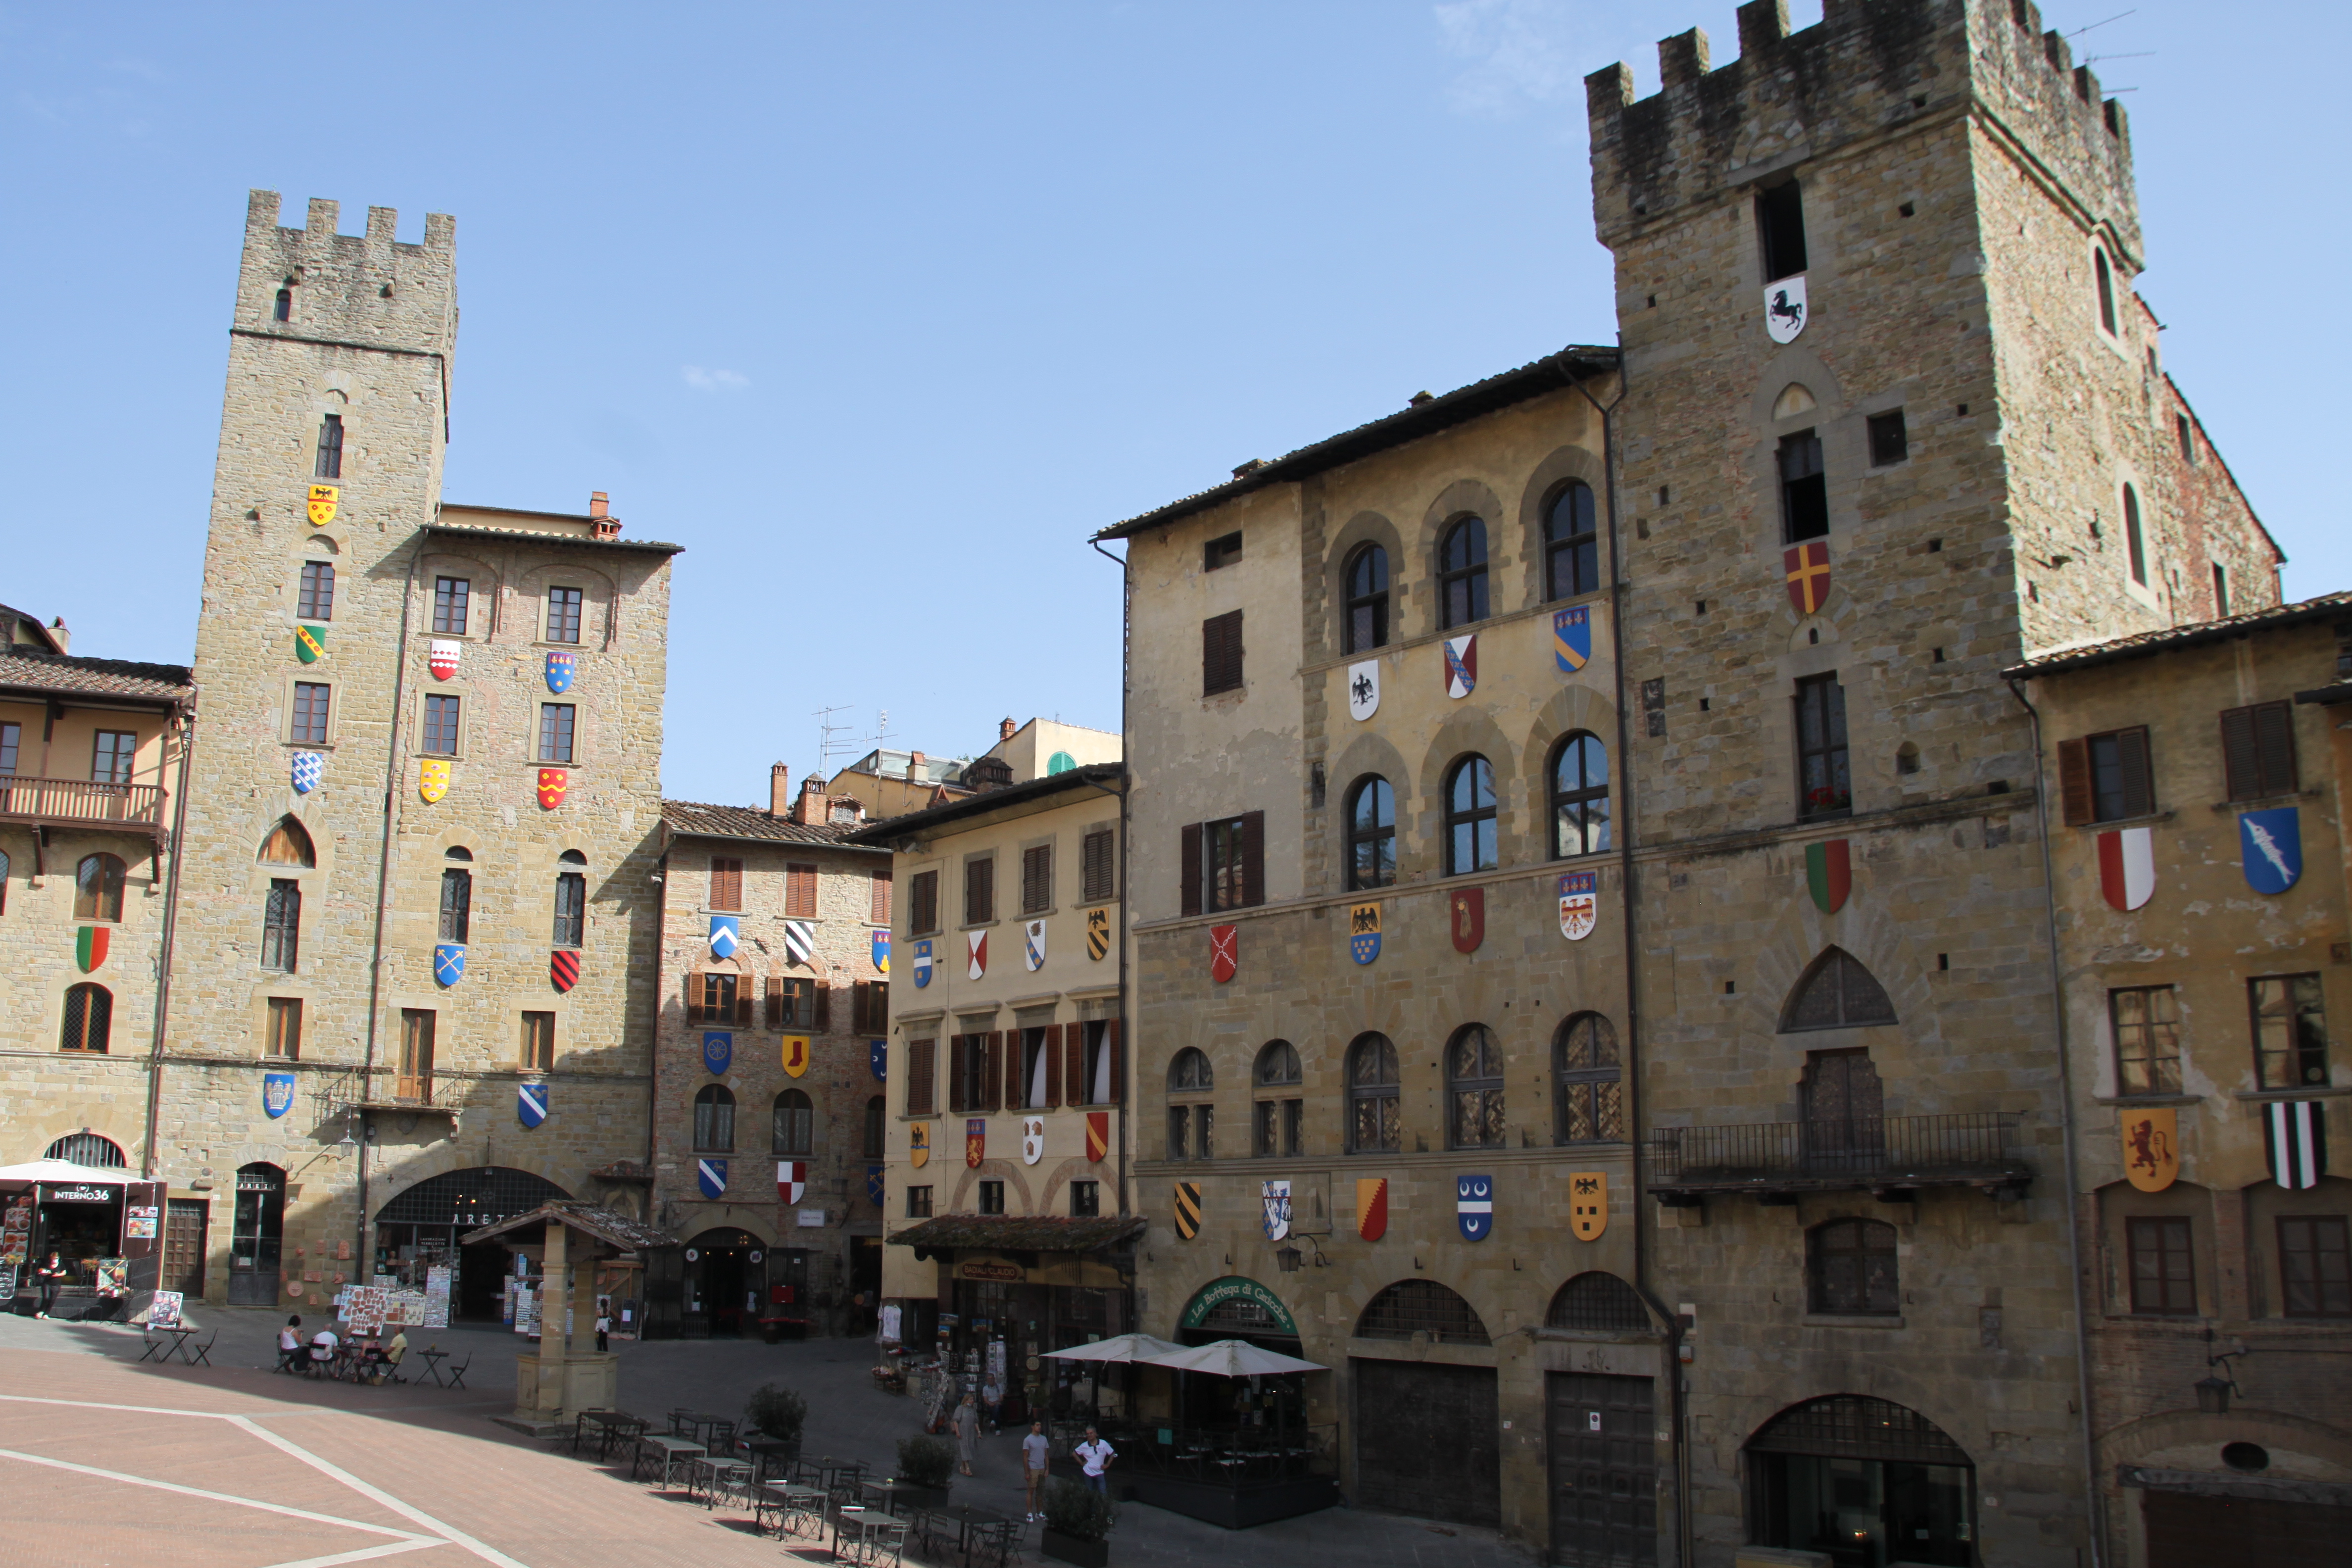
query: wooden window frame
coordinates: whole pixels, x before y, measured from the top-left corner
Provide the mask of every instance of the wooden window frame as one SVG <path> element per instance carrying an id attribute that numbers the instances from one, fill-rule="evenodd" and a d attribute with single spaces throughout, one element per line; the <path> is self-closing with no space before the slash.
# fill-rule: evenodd
<path id="1" fill-rule="evenodd" d="M 266 1059 L 291 1061 L 299 1059 L 304 1010 L 303 998 L 270 996 L 265 999 L 264 1056 Z"/>
<path id="2" fill-rule="evenodd" d="M 1800 820 L 1829 819 L 1851 815 L 1853 795 L 1850 739 L 1843 689 L 1835 670 L 1797 679 L 1792 702 L 1797 763 L 1798 803 Z M 1818 711 L 1808 712 L 1811 703 Z"/>
<path id="3" fill-rule="evenodd" d="M 82 856 L 76 868 L 74 920 L 115 923 L 122 921 L 127 867 L 121 858 L 104 851 Z M 93 887 L 92 868 L 97 869 Z"/>
<path id="4" fill-rule="evenodd" d="M 1437 589 L 1442 629 L 1479 624 L 1491 617 L 1490 548 L 1485 519 L 1475 514 L 1467 514 L 1452 521 L 1442 536 L 1438 554 Z"/>
<path id="5" fill-rule="evenodd" d="M 938 1040 L 933 1037 L 908 1041 L 905 1049 L 907 1072 L 906 1084 L 905 1114 L 908 1116 L 929 1116 L 936 1113 L 938 1104 L 936 1085 Z"/>
<path id="6" fill-rule="evenodd" d="M 470 870 L 462 867 L 447 867 L 442 871 L 436 924 L 437 941 L 446 943 L 465 944 L 470 941 L 470 902 L 472 881 Z"/>
<path id="7" fill-rule="evenodd" d="M 2180 1093 L 2182 1067 L 2178 997 L 2173 984 L 2111 988 L 2108 993 L 2108 1009 L 2117 1096 L 2125 1098 Z"/>
<path id="8" fill-rule="evenodd" d="M 937 868 L 913 873 L 910 879 L 908 932 L 910 938 L 938 934 L 940 931 L 939 890 L 940 872 Z"/>
<path id="9" fill-rule="evenodd" d="M 101 729 L 93 732 L 90 773 L 91 782 L 115 785 L 128 785 L 135 780 L 137 753 L 140 742 L 138 731 Z"/>
<path id="10" fill-rule="evenodd" d="M 2294 795 L 2299 787 L 2293 702 L 2278 700 L 2224 710 L 2220 716 L 2227 798 L 2233 803 Z"/>
<path id="11" fill-rule="evenodd" d="M 2144 725 L 2093 733 L 2060 742 L 2057 747 L 2062 812 L 2064 822 L 2073 827 L 2153 816 L 2157 808 L 2149 729 Z M 2114 789 L 2101 788 L 2101 773 L 2112 766 Z M 2112 764 L 2101 753 L 2112 750 Z"/>
<path id="12" fill-rule="evenodd" d="M 984 1179 L 976 1184 L 976 1211 L 979 1215 L 1003 1216 L 1005 1213 L 1005 1183 L 1000 1179 Z"/>
<path id="13" fill-rule="evenodd" d="M 1591 486 L 1573 479 L 1559 488 L 1544 508 L 1545 584 L 1547 601 L 1557 601 L 1598 592 L 1602 585 L 1599 550 L 1600 533 L 1597 509 Z M 1565 531 L 1560 524 L 1563 507 L 1570 511 Z"/>
<path id="14" fill-rule="evenodd" d="M 1345 1148 L 1349 1154 L 1396 1153 L 1402 1151 L 1402 1058 L 1388 1037 L 1372 1031 L 1354 1039 L 1344 1057 L 1346 1107 Z M 1391 1073 L 1385 1079 L 1365 1079 L 1360 1063 L 1364 1055 L 1376 1055 L 1385 1047 Z M 1368 1142 L 1365 1137 L 1367 1110 L 1373 1119 L 1374 1137 Z"/>
<path id="15" fill-rule="evenodd" d="M 577 714 L 577 703 L 541 702 L 540 706 L 538 760 L 541 763 L 569 764 L 575 761 Z"/>
<path id="16" fill-rule="evenodd" d="M 457 693 L 425 693 L 423 723 L 420 730 L 419 751 L 422 755 L 454 757 L 459 754 L 460 726 L 462 719 L 462 699 Z"/>
<path id="17" fill-rule="evenodd" d="M 547 590 L 544 641 L 577 646 L 581 644 L 584 626 L 586 601 L 584 588 L 551 585 Z"/>
<path id="18" fill-rule="evenodd" d="M 265 894 L 264 920 L 258 962 L 260 968 L 276 973 L 291 973 L 299 970 L 301 904 L 301 886 L 297 879 L 273 878 Z"/>
<path id="19" fill-rule="evenodd" d="M 1611 847 L 1612 819 L 1607 745 L 1595 732 L 1579 730 L 1563 738 L 1552 754 L 1547 772 L 1552 858 L 1558 859 L 1576 858 L 1607 851 Z M 1579 759 L 1578 782 L 1571 786 L 1562 784 L 1562 770 L 1573 752 Z M 1601 780 L 1597 785 L 1591 783 L 1590 755 L 1599 755 Z"/>
<path id="20" fill-rule="evenodd" d="M 404 1008 L 401 1010 L 401 1031 L 395 1071 L 394 1099 L 406 1101 L 429 1102 L 432 1096 L 437 1028 L 437 1013 L 433 1009 Z"/>
<path id="21" fill-rule="evenodd" d="M 579 871 L 560 871 L 555 879 L 551 938 L 554 947 L 577 949 L 583 946 L 587 905 L 586 873 Z"/>
<path id="22" fill-rule="evenodd" d="M 2317 971 L 2248 977 L 2247 993 L 2259 1091 L 2310 1090 L 2326 1088 L 2330 1081 L 2324 980 Z M 2288 1010 L 2265 1018 L 2265 991 L 2273 987 L 2281 989 Z"/>
<path id="23" fill-rule="evenodd" d="M 1343 652 L 1353 654 L 1374 650 L 1388 646 L 1390 630 L 1391 577 L 1386 549 L 1377 542 L 1367 542 L 1351 552 L 1343 565 L 1342 581 L 1345 602 L 1342 628 Z"/>
<path id="24" fill-rule="evenodd" d="M 731 1154 L 736 1146 L 735 1111 L 738 1106 L 733 1092 L 722 1084 L 707 1084 L 697 1091 L 691 1103 L 691 1130 L 693 1152 Z"/>
<path id="25" fill-rule="evenodd" d="M 552 1010 L 525 1010 L 521 1016 L 520 1068 L 526 1072 L 546 1072 L 553 1069 L 556 1035 L 556 1016 Z"/>
<path id="26" fill-rule="evenodd" d="M 1833 1218 L 1814 1226 L 1807 1233 L 1808 1309 L 1811 1313 L 1852 1317 L 1898 1317 L 1902 1311 L 1898 1235 L 1895 1226 L 1885 1221 L 1852 1215 Z M 1836 1278 L 1849 1263 L 1855 1272 L 1851 1279 Z M 1883 1279 L 1874 1269 L 1884 1268 Z"/>
<path id="27" fill-rule="evenodd" d="M 2352 1317 L 2352 1279 L 2345 1276 L 2352 1268 L 2352 1226 L 2342 1215 L 2283 1215 L 2275 1217 L 2279 1258 L 2281 1316 L 2294 1319 L 2341 1319 Z M 2297 1295 L 2307 1292 L 2311 1299 L 2299 1304 Z M 2331 1258 L 2336 1266 L 2332 1272 L 2326 1265 Z M 2300 1228 L 2305 1233 L 2299 1239 L 2294 1233 Z M 2326 1245 L 2332 1232 L 2333 1245 Z"/>
<path id="28" fill-rule="evenodd" d="M 2194 1226 L 2188 1217 L 2174 1215 L 2125 1215 L 2124 1224 L 2126 1261 L 2126 1300 L 2130 1313 L 2138 1316 L 2193 1317 L 2198 1315 Z M 2176 1276 L 2173 1264 L 2181 1263 L 2184 1273 Z M 2142 1268 L 2144 1260 L 2155 1265 L 2152 1270 Z"/>
<path id="29" fill-rule="evenodd" d="M 1504 1052 L 1499 1037 L 1483 1025 L 1470 1024 L 1458 1028 L 1445 1047 L 1447 1130 L 1448 1149 L 1459 1151 L 1494 1150 L 1507 1147 L 1508 1135 Z M 1475 1054 L 1466 1065 L 1462 1055 L 1466 1048 Z M 1492 1071 L 1481 1070 L 1491 1064 Z"/>
<path id="30" fill-rule="evenodd" d="M 331 623 L 335 589 L 335 569 L 332 561 L 313 561 L 303 562 L 298 584 L 297 620 Z"/>
<path id="31" fill-rule="evenodd" d="M 436 575 L 431 634 L 445 637 L 464 637 L 469 634 L 470 603 L 470 578 Z"/>
<path id="32" fill-rule="evenodd" d="M 713 911 L 724 913 L 740 913 L 743 910 L 743 882 L 744 862 L 740 857 L 713 856 L 709 862 L 708 908 Z"/>
<path id="33" fill-rule="evenodd" d="M 331 743 L 332 685 L 327 682 L 296 681 L 293 685 L 293 699 L 289 720 L 289 741 L 295 745 L 316 746 Z"/>
<path id="34" fill-rule="evenodd" d="M 871 870 L 870 876 L 868 921 L 870 924 L 887 928 L 893 920 L 893 873 L 890 868 L 881 868 Z"/>
<path id="35" fill-rule="evenodd" d="M 934 1189 L 930 1184 L 910 1185 L 905 1189 L 906 1196 L 905 1217 L 911 1220 L 933 1217 Z"/>
<path id="36" fill-rule="evenodd" d="M 109 988 L 95 982 L 80 982 L 68 988 L 61 1011 L 60 1052 L 84 1055 L 110 1054 L 113 994 Z M 79 998 L 79 1016 L 76 999 Z"/>
<path id="37" fill-rule="evenodd" d="M 1598 1012 L 1585 1011 L 1570 1015 L 1556 1031 L 1553 1050 L 1556 1144 L 1611 1143 L 1625 1142 L 1623 1086 L 1624 1075 L 1623 1054 L 1610 1019 Z"/>
<path id="38" fill-rule="evenodd" d="M 1243 689 L 1244 679 L 1244 611 L 1237 609 L 1204 619 L 1202 624 L 1202 693 L 1203 697 Z"/>

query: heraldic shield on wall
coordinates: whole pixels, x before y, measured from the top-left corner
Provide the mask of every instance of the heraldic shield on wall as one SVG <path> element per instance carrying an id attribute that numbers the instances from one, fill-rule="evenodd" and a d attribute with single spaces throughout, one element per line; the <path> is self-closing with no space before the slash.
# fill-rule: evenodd
<path id="1" fill-rule="evenodd" d="M 572 686 L 576 667 L 576 655 L 567 652 L 551 652 L 546 655 L 544 679 L 548 689 L 551 694 L 562 694 Z"/>
<path id="2" fill-rule="evenodd" d="M 968 980 L 978 981 L 985 975 L 988 959 L 988 932 L 982 931 L 967 932 L 968 958 Z"/>
<path id="3" fill-rule="evenodd" d="M 908 1129 L 909 1145 L 909 1163 L 916 1168 L 927 1166 L 930 1152 L 930 1130 L 927 1124 L 916 1122 L 910 1124 Z"/>
<path id="4" fill-rule="evenodd" d="M 1493 1230 L 1493 1180 L 1488 1174 L 1457 1176 L 1457 1219 L 1461 1234 L 1466 1239 L 1474 1242 L 1485 1239 Z"/>
<path id="5" fill-rule="evenodd" d="M 1447 697 L 1458 700 L 1468 696 L 1477 683 L 1477 635 L 1470 634 L 1462 637 L 1445 639 L 1443 646 L 1444 653 L 1443 671 Z"/>
<path id="6" fill-rule="evenodd" d="M 931 980 L 933 969 L 932 942 L 927 940 L 916 942 L 913 951 L 912 973 L 915 985 L 919 989 L 928 986 Z"/>
<path id="7" fill-rule="evenodd" d="M 78 966 L 82 973 L 88 973 L 103 965 L 110 951 L 111 928 L 101 926 L 84 926 L 78 929 L 76 940 L 76 955 Z"/>
<path id="8" fill-rule="evenodd" d="M 967 1119 L 965 1152 L 967 1167 L 977 1168 L 985 1159 L 986 1119 L 975 1117 Z"/>
<path id="9" fill-rule="evenodd" d="M 706 1198 L 716 1199 L 723 1195 L 728 1185 L 728 1161 L 722 1158 L 703 1157 L 698 1160 L 698 1186 Z"/>
<path id="10" fill-rule="evenodd" d="M 1292 1222 L 1292 1179 L 1265 1179 L 1262 1184 L 1263 1228 L 1269 1241 L 1281 1241 L 1289 1235 Z"/>
<path id="11" fill-rule="evenodd" d="M 460 665 L 462 644 L 457 639 L 436 639 L 430 640 L 428 647 L 428 669 L 436 680 L 447 680 L 456 674 Z"/>
<path id="12" fill-rule="evenodd" d="M 542 1123 L 548 1115 L 550 1100 L 550 1089 L 546 1083 L 524 1083 L 518 1086 L 517 1111 L 519 1123 L 526 1129 L 535 1129 Z"/>
<path id="13" fill-rule="evenodd" d="M 298 794 L 309 794 L 321 783 L 325 758 L 322 752 L 297 752 L 292 754 L 290 764 L 290 783 Z"/>
<path id="14" fill-rule="evenodd" d="M 1375 659 L 1358 662 L 1349 666 L 1347 674 L 1348 704 L 1351 718 L 1360 721 L 1370 719 L 1378 710 L 1381 696 L 1379 661 Z"/>
<path id="15" fill-rule="evenodd" d="M 1598 874 L 1594 872 L 1578 872 L 1561 876 L 1559 885 L 1559 911 L 1560 930 L 1566 940 L 1580 941 L 1590 935 L 1597 922 L 1597 892 Z"/>
<path id="16" fill-rule="evenodd" d="M 2270 897 L 2284 893 L 2299 879 L 2303 864 L 2297 808 L 2291 806 L 2242 814 L 2240 819 L 2242 857 L 2245 879 L 2255 891 Z"/>
<path id="17" fill-rule="evenodd" d="M 568 792 L 568 769 L 560 767 L 541 767 L 538 770 L 537 798 L 541 809 L 552 811 L 562 805 Z"/>
<path id="18" fill-rule="evenodd" d="M 1088 1111 L 1086 1117 L 1086 1143 L 1087 1163 L 1098 1164 L 1108 1158 L 1109 1151 L 1109 1113 L 1106 1111 Z"/>
<path id="19" fill-rule="evenodd" d="M 2179 1172 L 2177 1111 L 2171 1107 L 2126 1108 L 2120 1114 L 2120 1140 L 2126 1161 L 2126 1175 L 2131 1185 L 2143 1192 L 2158 1193 L 2171 1185 Z"/>
<path id="20" fill-rule="evenodd" d="M 1378 902 L 1351 906 L 1349 913 L 1349 956 L 1357 965 L 1368 965 L 1378 958 L 1381 944 L 1381 910 Z"/>
<path id="21" fill-rule="evenodd" d="M 1580 1241 L 1596 1241 L 1605 1231 L 1608 1222 L 1608 1188 L 1606 1173 L 1601 1172 L 1580 1172 L 1570 1174 L 1571 1231 Z"/>
<path id="22" fill-rule="evenodd" d="M 1388 1178 L 1359 1178 L 1356 1183 L 1357 1203 L 1356 1207 L 1358 1234 L 1368 1242 L 1377 1242 L 1385 1235 L 1389 1219 Z"/>
<path id="23" fill-rule="evenodd" d="M 2156 884 L 2152 829 L 2145 826 L 2099 832 L 2096 841 L 2102 895 L 2111 908 L 2126 913 L 2145 906 L 2152 896 Z"/>
<path id="24" fill-rule="evenodd" d="M 1102 962 L 1108 952 L 1112 936 L 1110 914 L 1107 905 L 1087 910 L 1086 913 L 1086 936 L 1088 957 L 1091 962 Z"/>
<path id="25" fill-rule="evenodd" d="M 805 1195 L 808 1183 L 808 1162 L 781 1162 L 777 1163 L 776 1174 L 778 1200 L 784 1205 L 799 1205 Z"/>
<path id="26" fill-rule="evenodd" d="M 1553 649 L 1558 671 L 1573 675 L 1584 668 L 1591 656 L 1591 606 L 1580 605 L 1555 612 L 1553 619 Z"/>
<path id="27" fill-rule="evenodd" d="M 1211 927 L 1210 974 L 1214 983 L 1223 984 L 1229 982 L 1238 970 L 1238 927 L 1231 924 Z"/>
<path id="28" fill-rule="evenodd" d="M 1774 342 L 1785 344 L 1791 342 L 1801 333 L 1809 321 L 1806 275 L 1798 274 L 1778 279 L 1764 288 L 1765 323 L 1768 335 Z"/>
<path id="29" fill-rule="evenodd" d="M 551 950 L 550 969 L 551 983 L 557 993 L 567 993 L 575 986 L 581 974 L 582 955 L 577 950 L 566 949 Z"/>
<path id="30" fill-rule="evenodd" d="M 263 1086 L 264 1110 L 270 1119 L 282 1118 L 292 1106 L 295 1093 L 295 1077 L 291 1073 L 273 1072 L 264 1074 Z"/>
<path id="31" fill-rule="evenodd" d="M 1188 1241 L 1197 1237 L 1201 1224 L 1201 1200 L 1200 1184 L 1196 1182 L 1179 1182 L 1173 1184 L 1173 1223 L 1176 1233 L 1180 1239 Z"/>
<path id="32" fill-rule="evenodd" d="M 332 521 L 337 513 L 339 503 L 339 488 L 331 485 L 313 485 L 309 488 L 307 499 L 307 514 L 312 526 L 323 527 Z"/>
<path id="33" fill-rule="evenodd" d="M 1022 1157 L 1024 1164 L 1035 1165 L 1044 1158 L 1045 1134 L 1045 1119 L 1041 1117 L 1025 1117 L 1023 1121 Z"/>
<path id="34" fill-rule="evenodd" d="M 445 943 L 436 945 L 434 950 L 434 973 L 436 983 L 445 989 L 456 986 L 463 977 L 466 965 L 466 948 L 461 944 Z"/>
<path id="35" fill-rule="evenodd" d="M 721 1031 L 704 1032 L 702 1038 L 702 1053 L 707 1070 L 713 1076 L 724 1076 L 731 1064 L 732 1053 L 732 1037 L 730 1032 Z"/>
<path id="36" fill-rule="evenodd" d="M 450 778 L 450 764 L 446 759 L 428 758 L 419 760 L 418 795 L 425 804 L 436 804 L 446 796 Z"/>

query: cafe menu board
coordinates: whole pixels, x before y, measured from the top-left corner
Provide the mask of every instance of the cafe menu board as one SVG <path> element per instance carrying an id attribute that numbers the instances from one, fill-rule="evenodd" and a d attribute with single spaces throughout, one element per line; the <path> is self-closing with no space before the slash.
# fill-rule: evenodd
<path id="1" fill-rule="evenodd" d="M 0 1264 L 20 1266 L 26 1262 L 34 1208 L 30 1196 L 20 1196 L 8 1204 L 4 1213 L 0 1213 Z"/>
<path id="2" fill-rule="evenodd" d="M 102 1258 L 95 1260 L 93 1279 L 98 1293 L 101 1296 L 119 1296 L 128 1293 L 128 1259 L 121 1258 Z"/>
<path id="3" fill-rule="evenodd" d="M 156 1291 L 147 1312 L 147 1324 L 152 1329 L 177 1328 L 181 1325 L 184 1297 L 181 1291 Z"/>
<path id="4" fill-rule="evenodd" d="M 451 1271 L 447 1266 L 428 1266 L 426 1277 L 425 1305 L 422 1325 L 430 1328 L 448 1327 Z"/>
<path id="5" fill-rule="evenodd" d="M 124 1234 L 125 1240 L 156 1239 L 158 1236 L 160 1211 L 157 1205 L 132 1205 L 127 1208 Z"/>

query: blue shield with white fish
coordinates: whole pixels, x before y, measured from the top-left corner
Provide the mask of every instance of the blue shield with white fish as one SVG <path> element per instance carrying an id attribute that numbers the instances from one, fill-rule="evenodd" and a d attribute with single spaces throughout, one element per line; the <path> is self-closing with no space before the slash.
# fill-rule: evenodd
<path id="1" fill-rule="evenodd" d="M 442 943 L 436 946 L 434 952 L 434 973 L 437 984 L 445 989 L 455 986 L 462 979 L 466 965 L 466 949 L 462 944 Z"/>
<path id="2" fill-rule="evenodd" d="M 933 966 L 932 942 L 923 941 L 916 943 L 914 948 L 913 974 L 915 984 L 918 988 L 926 987 L 930 983 Z"/>
<path id="3" fill-rule="evenodd" d="M 887 1045 L 886 1040 L 877 1039 L 869 1042 L 869 1065 L 873 1077 L 878 1081 L 887 1081 Z"/>
<path id="4" fill-rule="evenodd" d="M 572 686 L 576 663 L 576 655 L 563 652 L 551 652 L 546 655 L 545 682 L 551 693 L 562 695 Z"/>
<path id="5" fill-rule="evenodd" d="M 524 1083 L 518 1087 L 517 1114 L 520 1123 L 526 1129 L 537 1128 L 547 1118 L 550 1096 L 549 1085 L 542 1083 Z"/>
<path id="6" fill-rule="evenodd" d="M 714 957 L 723 959 L 732 956 L 740 945 L 740 915 L 714 915 L 709 917 L 709 945 Z"/>
<path id="7" fill-rule="evenodd" d="M 732 1038 L 730 1032 L 713 1031 L 704 1033 L 702 1039 L 703 1058 L 708 1071 L 714 1076 L 724 1076 L 731 1064 Z"/>
<path id="8" fill-rule="evenodd" d="M 290 767 L 290 783 L 298 794 L 307 794 L 318 786 L 322 778 L 324 757 L 322 753 L 311 752 L 296 752 L 292 756 Z"/>
<path id="9" fill-rule="evenodd" d="M 724 1159 L 702 1158 L 698 1160 L 698 1184 L 702 1194 L 709 1199 L 721 1198 L 727 1189 L 728 1176 L 728 1161 Z"/>
<path id="10" fill-rule="evenodd" d="M 2298 880 L 2304 866 L 2300 839 L 2298 808 L 2290 806 L 2242 814 L 2240 820 L 2242 866 L 2247 881 L 2257 893 L 2274 896 L 2284 892 Z"/>
<path id="11" fill-rule="evenodd" d="M 1461 1175 L 1457 1179 L 1457 1219 L 1461 1233 L 1467 1241 L 1479 1241 L 1490 1235 L 1493 1226 L 1493 1183 L 1490 1175 Z"/>
<path id="12" fill-rule="evenodd" d="M 295 1091 L 295 1077 L 292 1073 L 274 1072 L 265 1074 L 263 1082 L 265 1112 L 271 1119 L 282 1118 L 292 1106 Z"/>

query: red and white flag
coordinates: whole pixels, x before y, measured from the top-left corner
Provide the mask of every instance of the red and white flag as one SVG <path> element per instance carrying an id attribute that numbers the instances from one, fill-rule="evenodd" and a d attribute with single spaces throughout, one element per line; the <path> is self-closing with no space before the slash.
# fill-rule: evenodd
<path id="1" fill-rule="evenodd" d="M 2143 826 L 2102 832 L 2096 837 L 2101 886 L 2105 901 L 2117 910 L 2135 910 L 2146 904 L 2153 894 L 2156 883 L 2150 828 Z"/>

